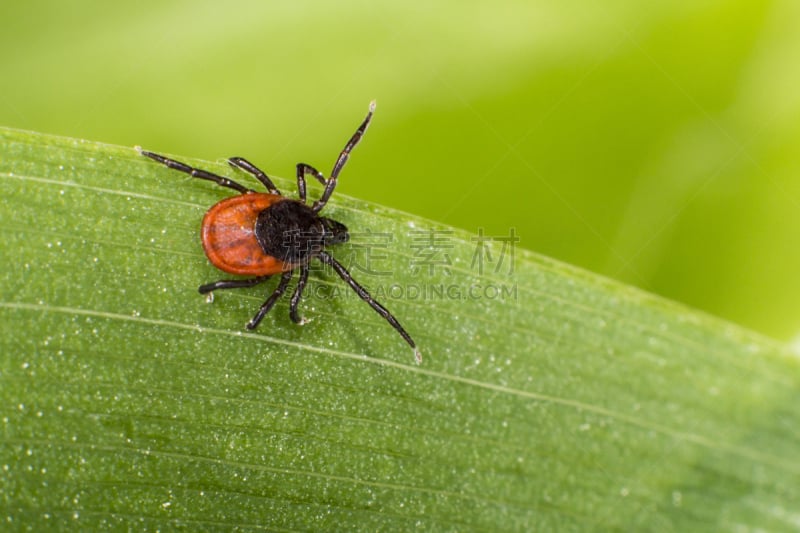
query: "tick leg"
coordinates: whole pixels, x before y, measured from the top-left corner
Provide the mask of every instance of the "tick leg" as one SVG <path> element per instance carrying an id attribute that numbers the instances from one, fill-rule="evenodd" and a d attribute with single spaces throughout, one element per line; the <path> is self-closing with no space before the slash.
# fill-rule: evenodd
<path id="1" fill-rule="evenodd" d="M 282 194 L 280 192 L 267 175 L 267 174 L 251 163 L 247 160 L 241 157 L 232 157 L 228 159 L 229 164 L 234 167 L 245 171 L 251 174 L 255 177 L 265 186 L 269 193 L 278 195 Z"/>
<path id="2" fill-rule="evenodd" d="M 326 204 L 332 194 L 337 182 L 338 175 L 349 158 L 350 153 L 360 141 L 366 130 L 372 118 L 376 105 L 374 100 L 370 104 L 367 116 L 349 140 L 340 154 L 335 164 L 331 173 L 331 177 L 327 180 L 325 189 L 321 197 L 313 204 L 312 208 L 315 212 L 319 212 Z"/>
<path id="3" fill-rule="evenodd" d="M 300 276 L 296 287 L 290 301 L 290 317 L 296 324 L 302 324 L 306 322 L 306 320 L 298 315 L 297 307 L 302 297 L 302 294 L 308 278 L 309 272 L 308 266 L 302 266 L 300 272 Z"/>
<path id="4" fill-rule="evenodd" d="M 201 294 L 206 294 L 216 290 L 252 287 L 265 281 L 272 276 L 262 276 L 256 278 L 233 280 L 222 280 L 212 283 L 200 286 L 198 290 Z"/>
<path id="5" fill-rule="evenodd" d="M 241 193 L 256 192 L 228 178 L 200 169 L 195 168 L 181 162 L 150 152 L 142 150 L 141 154 L 158 162 L 172 169 L 186 173 L 196 178 L 212 181 L 221 186 L 233 189 Z"/>
<path id="6" fill-rule="evenodd" d="M 251 330 L 255 329 L 264 317 L 271 309 L 277 301 L 284 293 L 292 277 L 292 271 L 288 271 L 283 273 L 280 281 L 277 287 L 269 297 L 262 305 L 254 317 L 247 323 L 246 327 Z"/>
<path id="7" fill-rule="evenodd" d="M 416 349 L 416 345 L 412 338 L 389 311 L 372 297 L 365 288 L 355 281 L 343 265 L 342 265 L 326 252 L 322 250 L 317 257 L 324 263 L 330 265 L 343 280 L 367 303 L 392 326 L 415 351 L 415 355 L 419 361 L 419 353 Z"/>
<path id="8" fill-rule="evenodd" d="M 300 199 L 303 203 L 306 203 L 306 184 L 305 177 L 307 173 L 313 176 L 323 185 L 327 184 L 326 180 L 323 174 L 310 165 L 303 163 L 297 163 L 297 180 L 298 192 Z"/>

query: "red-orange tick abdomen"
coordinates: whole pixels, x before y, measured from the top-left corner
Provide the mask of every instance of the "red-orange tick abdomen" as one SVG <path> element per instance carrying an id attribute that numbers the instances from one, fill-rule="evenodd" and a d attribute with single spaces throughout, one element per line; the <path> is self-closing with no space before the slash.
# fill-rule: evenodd
<path id="1" fill-rule="evenodd" d="M 277 202 L 285 201 L 286 198 L 278 195 L 262 193 L 249 193 L 224 199 L 210 208 L 204 217 L 201 228 L 201 236 L 203 248 L 210 262 L 219 269 L 232 274 L 262 276 L 278 274 L 290 268 L 282 261 L 264 252 L 255 235 L 256 222 L 260 213 Z"/>

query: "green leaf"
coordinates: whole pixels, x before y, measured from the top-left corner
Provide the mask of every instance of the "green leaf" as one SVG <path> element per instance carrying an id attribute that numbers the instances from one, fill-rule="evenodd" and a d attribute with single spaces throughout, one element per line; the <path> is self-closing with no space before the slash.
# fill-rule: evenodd
<path id="1" fill-rule="evenodd" d="M 204 210 L 229 193 L 215 185 L 169 170 L 126 148 L 0 129 L 0 518 L 4 528 L 247 530 L 551 530 L 555 529 L 796 530 L 800 525 L 799 359 L 772 341 L 684 307 L 516 248 L 496 236 L 487 244 L 462 231 L 336 194 L 325 213 L 350 227 L 353 241 L 332 251 L 402 322 L 419 343 L 425 361 L 416 366 L 411 350 L 391 328 L 330 272 L 314 271 L 301 311 L 311 322 L 301 327 L 290 322 L 285 298 L 253 333 L 243 329 L 272 286 L 219 292 L 212 303 L 197 293 L 198 285 L 224 277 L 205 260 L 197 233 Z M 253 180 L 219 162 L 201 162 L 180 158 L 251 184 Z M 293 180 L 275 179 L 282 191 L 293 191 Z"/>

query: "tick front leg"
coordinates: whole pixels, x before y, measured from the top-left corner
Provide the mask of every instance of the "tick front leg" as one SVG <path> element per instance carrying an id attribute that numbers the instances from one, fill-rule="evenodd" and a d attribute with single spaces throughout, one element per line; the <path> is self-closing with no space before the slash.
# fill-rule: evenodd
<path id="1" fill-rule="evenodd" d="M 255 177 L 265 186 L 269 193 L 278 195 L 282 194 L 280 192 L 267 175 L 267 174 L 251 163 L 247 160 L 241 157 L 232 157 L 228 159 L 229 164 L 234 167 L 245 171 L 251 174 Z"/>
<path id="2" fill-rule="evenodd" d="M 339 174 L 349 158 L 351 152 L 360 141 L 367 129 L 371 120 L 376 107 L 376 102 L 372 101 L 369 106 L 369 110 L 366 117 L 348 141 L 338 158 L 331 172 L 331 177 L 327 180 L 325 189 L 321 197 L 313 204 L 312 208 L 315 212 L 319 212 L 326 204 L 333 192 L 335 188 Z"/>
<path id="3" fill-rule="evenodd" d="M 250 330 L 255 329 L 264 317 L 271 309 L 277 301 L 284 293 L 292 277 L 292 271 L 288 271 L 283 273 L 279 284 L 270 296 L 262 305 L 259 310 L 246 326 Z"/>
<path id="4" fill-rule="evenodd" d="M 190 175 L 196 178 L 208 180 L 216 183 L 221 186 L 233 189 L 241 193 L 256 192 L 230 179 L 210 172 L 205 170 L 195 168 L 182 162 L 159 155 L 148 151 L 140 150 L 141 154 L 170 168 Z"/>
<path id="5" fill-rule="evenodd" d="M 312 166 L 304 163 L 298 163 L 296 168 L 297 170 L 297 180 L 298 192 L 300 199 L 303 203 L 306 203 L 306 185 L 305 176 L 309 174 L 315 177 L 322 185 L 326 185 L 327 183 L 324 175 Z"/>
<path id="6" fill-rule="evenodd" d="M 317 256 L 322 262 L 331 266 L 336 272 L 359 296 L 363 300 L 369 305 L 392 326 L 409 345 L 414 351 L 418 364 L 421 360 L 420 352 L 416 347 L 415 342 L 390 311 L 372 297 L 367 290 L 354 280 L 348 271 L 335 259 L 328 252 L 323 251 Z"/>

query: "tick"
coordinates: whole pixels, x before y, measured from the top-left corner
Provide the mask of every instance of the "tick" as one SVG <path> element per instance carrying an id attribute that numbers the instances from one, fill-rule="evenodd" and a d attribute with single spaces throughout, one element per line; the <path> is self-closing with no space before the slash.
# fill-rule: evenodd
<path id="1" fill-rule="evenodd" d="M 230 179 L 142 149 L 141 154 L 173 169 L 236 191 L 241 194 L 224 199 L 213 206 L 205 214 L 201 227 L 202 246 L 210 262 L 217 268 L 229 274 L 251 276 L 245 279 L 227 279 L 199 286 L 199 293 L 206 294 L 216 290 L 250 287 L 260 284 L 277 275 L 281 277 L 276 287 L 245 327 L 254 330 L 287 289 L 295 271 L 299 269 L 299 278 L 290 300 L 289 317 L 299 325 L 306 321 L 298 315 L 298 306 L 308 279 L 310 260 L 316 259 L 330 266 L 355 292 L 393 327 L 414 350 L 416 359 L 420 362 L 420 354 L 413 339 L 390 312 L 370 295 L 327 250 L 331 246 L 349 241 L 348 229 L 344 224 L 320 215 L 335 189 L 338 177 L 352 151 L 362 138 L 373 116 L 375 105 L 373 101 L 365 118 L 342 150 L 328 178 L 309 164 L 297 163 L 296 172 L 299 199 L 286 198 L 264 172 L 244 158 L 232 157 L 227 160 L 231 166 L 251 174 L 265 186 L 267 193 L 256 192 Z M 310 175 L 324 186 L 321 197 L 308 206 L 306 191 L 306 179 Z"/>

